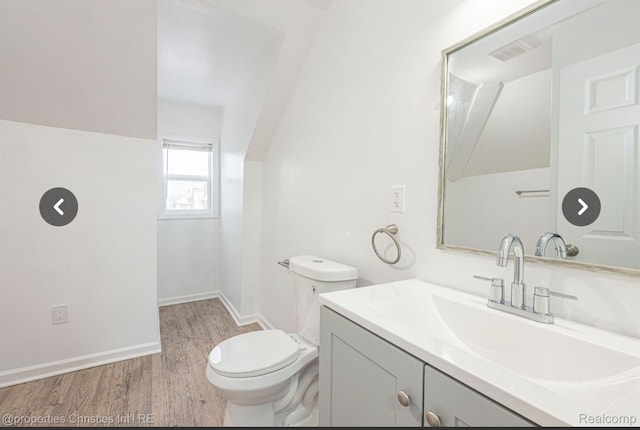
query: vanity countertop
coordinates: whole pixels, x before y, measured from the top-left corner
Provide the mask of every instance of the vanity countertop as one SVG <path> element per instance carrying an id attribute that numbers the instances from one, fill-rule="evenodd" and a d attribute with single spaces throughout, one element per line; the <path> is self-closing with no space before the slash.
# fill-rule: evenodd
<path id="1" fill-rule="evenodd" d="M 640 425 L 640 340 L 556 318 L 555 324 L 544 324 L 488 308 L 484 298 L 416 279 L 402 281 L 328 293 L 320 294 L 320 303 L 330 308 L 393 344 L 540 425 L 547 426 L 611 426 Z"/>

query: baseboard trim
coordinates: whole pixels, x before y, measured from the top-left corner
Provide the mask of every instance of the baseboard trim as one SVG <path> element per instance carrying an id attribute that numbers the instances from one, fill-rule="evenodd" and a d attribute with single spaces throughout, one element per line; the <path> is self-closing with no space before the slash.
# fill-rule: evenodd
<path id="1" fill-rule="evenodd" d="M 263 329 L 273 329 L 274 327 L 270 322 L 259 313 L 255 313 L 245 316 L 241 316 L 240 314 L 230 301 L 222 291 L 217 291 L 215 297 L 220 299 L 223 304 L 232 317 L 237 326 L 242 326 L 247 325 L 252 323 L 256 323 L 260 325 Z"/>
<path id="2" fill-rule="evenodd" d="M 217 298 L 219 296 L 219 292 L 206 292 L 204 293 L 199 293 L 187 295 L 172 297 L 158 300 L 158 306 L 161 307 L 171 305 L 191 302 L 196 301 L 205 300 L 213 298 Z"/>
<path id="3" fill-rule="evenodd" d="M 222 291 L 216 291 L 212 292 L 200 293 L 162 299 L 158 300 L 158 305 L 159 307 L 210 299 L 218 297 L 232 317 L 236 325 L 242 326 L 254 323 L 258 324 L 264 329 L 274 329 L 273 325 L 259 313 L 255 313 L 244 316 L 241 315 Z"/>
<path id="4" fill-rule="evenodd" d="M 138 345 L 70 358 L 62 360 L 0 372 L 0 388 L 58 375 L 120 361 L 161 352 L 161 347 L 160 342 L 153 342 Z"/>
<path id="5" fill-rule="evenodd" d="M 71 372 L 161 352 L 161 342 L 152 342 L 124 348 L 110 350 L 31 366 L 0 372 L 0 388 L 19 384 Z M 242 326 L 256 322 L 264 329 L 274 329 L 273 325 L 259 313 L 242 316 L 222 291 L 211 292 L 188 295 L 158 300 L 158 307 L 216 298 L 220 300 L 232 317 L 237 326 Z"/>

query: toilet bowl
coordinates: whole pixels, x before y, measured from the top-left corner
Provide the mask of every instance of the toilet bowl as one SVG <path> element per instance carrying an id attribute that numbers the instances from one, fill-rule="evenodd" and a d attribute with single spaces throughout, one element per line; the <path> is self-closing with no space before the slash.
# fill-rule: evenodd
<path id="1" fill-rule="evenodd" d="M 289 335 L 280 330 L 267 330 L 243 334 L 224 341 L 210 352 L 206 378 L 213 384 L 220 395 L 227 400 L 224 426 L 252 426 L 277 425 L 275 421 L 283 421 L 288 412 L 293 412 L 300 404 L 292 402 L 297 392 L 311 388 L 308 396 L 312 396 L 314 387 L 309 387 L 314 380 L 300 381 L 303 369 L 308 374 L 317 373 L 318 348 L 295 335 Z M 221 369 L 221 355 L 236 354 L 247 359 L 240 362 L 228 360 L 237 363 Z M 272 424 L 265 424 L 265 419 L 269 420 Z M 274 354 L 265 354 L 266 350 Z M 304 415 L 298 411 L 299 416 Z"/>
<path id="2" fill-rule="evenodd" d="M 230 338 L 215 346 L 209 355 L 206 376 L 221 396 L 227 400 L 224 421 L 224 426 L 317 426 L 318 382 L 319 304 L 317 298 L 320 293 L 356 287 L 357 272 L 354 268 L 313 256 L 299 256 L 290 258 L 289 269 L 293 276 L 293 283 L 296 300 L 297 333 L 289 334 L 277 329 L 251 332 Z"/>

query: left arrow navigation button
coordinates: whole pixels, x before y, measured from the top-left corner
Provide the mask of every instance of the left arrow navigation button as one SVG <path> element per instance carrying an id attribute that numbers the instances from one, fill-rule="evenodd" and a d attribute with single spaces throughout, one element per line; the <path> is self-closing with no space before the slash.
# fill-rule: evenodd
<path id="1" fill-rule="evenodd" d="M 57 187 L 49 190 L 42 195 L 39 206 L 40 213 L 43 219 L 49 224 L 55 226 L 63 226 L 68 224 L 74 220 L 78 211 L 78 203 L 74 194 L 66 188 Z"/>
<path id="2" fill-rule="evenodd" d="M 54 206 L 54 208 L 60 215 L 64 215 L 64 212 L 60 209 L 60 205 L 64 202 L 64 199 L 61 198 Z"/>

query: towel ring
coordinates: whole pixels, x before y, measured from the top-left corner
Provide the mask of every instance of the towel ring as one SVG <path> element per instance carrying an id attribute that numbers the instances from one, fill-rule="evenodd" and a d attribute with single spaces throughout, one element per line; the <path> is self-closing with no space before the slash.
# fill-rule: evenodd
<path id="1" fill-rule="evenodd" d="M 398 232 L 398 228 L 396 224 L 392 224 L 385 227 L 379 228 L 376 230 L 374 232 L 371 239 L 373 249 L 378 258 L 384 262 L 391 265 L 396 263 L 400 260 L 401 256 L 401 247 L 396 235 Z M 378 233 L 384 233 L 388 235 L 393 241 L 397 249 L 397 257 L 393 260 L 389 260 L 383 257 L 378 251 L 375 244 L 375 238 Z"/>

